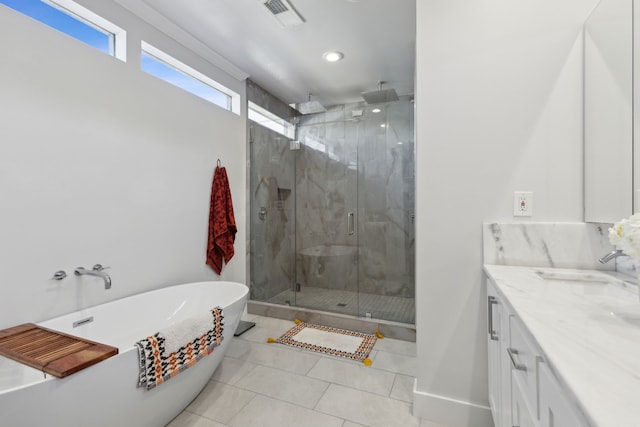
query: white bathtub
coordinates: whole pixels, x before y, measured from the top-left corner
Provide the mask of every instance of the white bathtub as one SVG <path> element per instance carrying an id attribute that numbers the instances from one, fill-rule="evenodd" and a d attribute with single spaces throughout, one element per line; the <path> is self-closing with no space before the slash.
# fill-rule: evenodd
<path id="1" fill-rule="evenodd" d="M 28 427 L 43 426 L 62 427 L 85 426 L 163 427 L 182 411 L 204 387 L 220 362 L 230 342 L 245 307 L 248 289 L 245 285 L 229 282 L 199 282 L 160 289 L 100 305 L 43 322 L 38 325 L 114 346 L 119 348 L 119 354 L 65 378 L 44 377 L 43 373 L 0 356 L 0 425 L 10 427 Z M 216 306 L 223 307 L 224 325 L 223 342 L 210 354 L 188 369 L 152 390 L 137 387 L 138 373 L 138 356 L 135 342 L 153 334 L 158 330 Z M 92 316 L 94 321 L 73 329 L 72 323 Z"/>

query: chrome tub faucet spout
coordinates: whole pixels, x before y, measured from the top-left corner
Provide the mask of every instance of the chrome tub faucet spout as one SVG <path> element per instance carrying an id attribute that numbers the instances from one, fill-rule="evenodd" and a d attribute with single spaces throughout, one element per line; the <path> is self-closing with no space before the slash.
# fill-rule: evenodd
<path id="1" fill-rule="evenodd" d="M 103 279 L 105 285 L 105 289 L 111 289 L 111 277 L 105 272 L 103 270 L 109 267 L 104 267 L 100 264 L 95 264 L 91 270 L 86 269 L 82 267 L 76 268 L 74 272 L 76 276 L 87 275 L 99 277 Z"/>
<path id="2" fill-rule="evenodd" d="M 615 250 L 598 259 L 600 263 L 604 264 L 615 258 L 619 256 L 625 255 L 623 251 L 621 250 Z"/>

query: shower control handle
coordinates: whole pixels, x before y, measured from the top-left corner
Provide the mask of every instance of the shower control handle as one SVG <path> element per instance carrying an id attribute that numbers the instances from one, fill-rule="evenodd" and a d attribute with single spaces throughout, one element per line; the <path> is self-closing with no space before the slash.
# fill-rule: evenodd
<path id="1" fill-rule="evenodd" d="M 260 220 L 263 221 L 266 219 L 267 215 L 267 208 L 265 207 L 260 207 L 258 214 Z"/>
<path id="2" fill-rule="evenodd" d="M 352 212 L 348 212 L 347 217 L 347 221 L 348 233 L 349 235 L 353 235 L 355 231 L 354 230 L 354 213 Z"/>

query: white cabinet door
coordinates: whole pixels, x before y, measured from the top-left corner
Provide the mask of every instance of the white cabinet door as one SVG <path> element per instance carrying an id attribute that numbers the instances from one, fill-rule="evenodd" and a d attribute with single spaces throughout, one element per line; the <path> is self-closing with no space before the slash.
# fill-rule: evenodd
<path id="1" fill-rule="evenodd" d="M 510 315 L 502 301 L 500 300 L 498 308 L 499 337 L 500 345 L 500 398 L 502 403 L 501 426 L 506 427 L 512 427 L 511 420 L 511 416 L 512 406 L 511 402 L 512 398 L 512 367 L 510 358 L 508 354 L 508 350 L 510 346 Z"/>
<path id="2" fill-rule="evenodd" d="M 530 407 L 521 386 L 515 377 L 512 380 L 512 427 L 537 427 L 534 416 L 532 415 Z M 564 427 L 571 427 L 567 425 L 567 426 L 561 425 Z"/>
<path id="3" fill-rule="evenodd" d="M 509 346 L 509 313 L 497 293 L 493 284 L 488 279 L 487 284 L 488 332 L 489 384 L 489 402 L 496 427 L 512 427 L 511 422 L 511 368 L 507 350 Z"/>
<path id="4" fill-rule="evenodd" d="M 540 363 L 538 368 L 539 372 L 539 388 L 540 410 L 540 427 L 581 427 L 587 425 L 560 387 L 558 383 L 546 363 Z"/>
<path id="5" fill-rule="evenodd" d="M 488 358 L 489 402 L 496 427 L 503 427 L 497 417 L 501 412 L 500 389 L 500 345 L 498 333 L 499 328 L 498 303 L 497 295 L 491 282 L 487 280 L 487 301 L 488 335 Z"/>

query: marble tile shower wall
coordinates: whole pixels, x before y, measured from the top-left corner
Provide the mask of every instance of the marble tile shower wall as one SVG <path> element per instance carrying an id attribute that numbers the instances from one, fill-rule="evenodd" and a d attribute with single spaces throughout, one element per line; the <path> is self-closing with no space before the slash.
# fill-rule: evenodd
<path id="1" fill-rule="evenodd" d="M 296 178 L 296 245 L 299 251 L 296 258 L 297 280 L 302 286 L 347 289 L 371 294 L 414 297 L 414 161 L 413 104 L 407 96 L 399 101 L 380 105 L 381 113 L 371 113 L 371 107 L 363 103 L 357 103 L 331 107 L 324 113 L 302 116 L 296 138 L 302 142 L 302 149 L 297 153 Z M 349 236 L 347 216 L 350 211 L 355 213 L 356 232 Z M 363 116 L 355 118 L 351 115 L 354 110 L 363 110 Z M 352 261 L 354 253 L 359 255 L 357 264 Z"/>
<path id="2" fill-rule="evenodd" d="M 295 166 L 293 152 L 288 149 L 290 140 L 258 124 L 252 123 L 250 127 L 250 216 L 251 237 L 250 242 L 251 283 L 250 290 L 252 299 L 266 300 L 290 288 L 295 276 L 294 256 L 295 210 L 293 193 L 295 176 L 294 171 Z"/>
<path id="3" fill-rule="evenodd" d="M 249 253 L 247 257 L 250 265 L 249 273 L 251 298 L 257 300 L 267 300 L 284 291 L 291 289 L 295 276 L 294 250 L 295 216 L 293 191 L 295 179 L 295 164 L 294 153 L 289 150 L 289 140 L 281 135 L 256 123 L 250 122 L 249 198 L 248 205 L 250 229 Z M 297 111 L 274 96 L 254 82 L 247 79 L 247 99 L 282 118 L 289 119 L 300 115 Z"/>
<path id="4" fill-rule="evenodd" d="M 256 104 L 279 117 L 288 120 L 301 114 L 271 94 L 253 81 L 249 79 L 246 81 L 247 85 L 247 96 L 248 100 Z"/>

